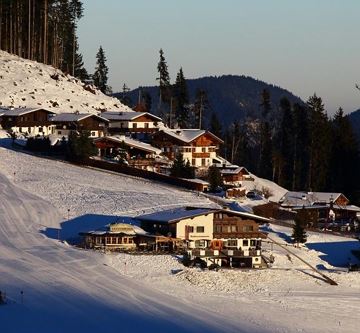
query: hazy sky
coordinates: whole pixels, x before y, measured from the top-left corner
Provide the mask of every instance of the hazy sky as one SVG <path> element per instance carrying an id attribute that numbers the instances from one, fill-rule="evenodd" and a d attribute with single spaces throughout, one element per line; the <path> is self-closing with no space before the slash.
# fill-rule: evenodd
<path id="1" fill-rule="evenodd" d="M 84 16 L 79 23 L 79 34 L 80 50 L 83 54 L 86 67 L 90 73 L 94 71 L 96 53 L 101 44 L 104 48 L 108 61 L 110 83 L 114 91 L 119 91 L 125 82 L 131 89 L 141 86 L 156 84 L 158 55 L 159 49 L 163 47 L 172 82 L 182 65 L 186 78 L 194 78 L 211 75 L 234 74 L 244 74 L 282 87 L 291 91 L 305 100 L 315 92 L 322 97 L 330 115 L 341 105 L 347 113 L 360 107 L 360 91 L 355 90 L 355 83 L 360 81 L 360 0 L 172 0 L 83 0 L 85 9 Z"/>

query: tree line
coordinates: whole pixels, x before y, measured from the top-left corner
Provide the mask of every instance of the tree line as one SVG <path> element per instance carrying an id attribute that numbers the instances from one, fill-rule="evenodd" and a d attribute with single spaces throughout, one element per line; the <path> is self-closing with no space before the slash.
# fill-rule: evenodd
<path id="1" fill-rule="evenodd" d="M 207 129 L 224 140 L 224 144 L 221 148 L 221 154 L 232 163 L 247 167 L 259 176 L 273 181 L 289 190 L 300 191 L 331 191 L 342 192 L 356 200 L 360 199 L 359 187 L 360 179 L 358 172 L 360 165 L 359 146 L 349 120 L 340 107 L 333 117 L 329 117 L 325 109 L 322 99 L 315 94 L 308 99 L 306 103 L 292 103 L 285 97 L 280 100 L 279 105 L 272 105 L 270 94 L 265 88 L 259 98 L 260 119 L 247 119 L 233 122 L 230 126 L 223 128 L 221 119 L 213 112 L 205 90 L 198 89 L 194 100 L 190 101 L 183 69 L 180 68 L 174 84 L 171 84 L 168 69 L 163 50 L 159 49 L 160 58 L 158 64 L 159 99 L 158 112 L 163 118 L 165 123 L 170 127 L 194 128 Z M 146 104 L 151 106 L 151 101 Z"/>
<path id="2" fill-rule="evenodd" d="M 236 122 L 218 136 L 224 135 L 225 143 L 222 151 L 231 162 L 247 167 L 259 176 L 269 179 L 290 190 L 299 191 L 331 191 L 342 192 L 354 199 L 358 199 L 359 169 L 360 163 L 358 143 L 349 120 L 340 107 L 333 117 L 328 116 L 321 98 L 315 94 L 309 98 L 305 104 L 296 103 L 292 105 L 287 98 L 282 98 L 278 106 L 274 108 L 271 106 L 269 93 L 264 89 L 261 98 L 262 117 L 259 121 L 252 121 Z"/>
<path id="3" fill-rule="evenodd" d="M 83 66 L 82 55 L 78 52 L 79 47 L 76 33 L 78 21 L 83 17 L 83 6 L 81 0 L 0 0 L 0 49 L 25 58 L 51 65 L 77 77 L 84 78 L 87 74 Z"/>

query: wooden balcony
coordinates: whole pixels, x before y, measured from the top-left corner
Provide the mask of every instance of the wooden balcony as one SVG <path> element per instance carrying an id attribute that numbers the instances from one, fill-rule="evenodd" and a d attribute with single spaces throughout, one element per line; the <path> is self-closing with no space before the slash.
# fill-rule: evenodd
<path id="1" fill-rule="evenodd" d="M 210 153 L 205 152 L 204 154 L 203 152 L 199 153 L 193 152 L 192 154 L 192 158 L 210 158 Z"/>
<path id="2" fill-rule="evenodd" d="M 203 249 L 197 248 L 191 250 L 191 254 L 194 256 L 199 257 L 205 257 L 224 258 L 229 256 L 236 257 L 244 257 L 244 251 L 234 248 L 234 250 L 228 249 L 217 250 L 209 249 Z"/>

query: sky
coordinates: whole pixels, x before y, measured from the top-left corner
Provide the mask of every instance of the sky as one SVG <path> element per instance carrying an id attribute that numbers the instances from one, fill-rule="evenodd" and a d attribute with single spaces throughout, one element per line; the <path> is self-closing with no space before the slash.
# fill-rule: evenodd
<path id="1" fill-rule="evenodd" d="M 163 48 L 172 82 L 181 66 L 187 79 L 205 76 L 229 74 L 250 76 L 284 88 L 305 100 L 314 93 L 323 98 L 327 111 L 331 115 L 341 106 L 348 113 L 360 108 L 360 92 L 355 87 L 355 83 L 360 82 L 360 51 L 359 24 L 360 0 L 199 0 L 133 0 L 129 1 L 117 0 L 83 0 L 84 8 L 84 16 L 78 23 L 80 51 L 83 55 L 86 67 L 91 74 L 95 67 L 95 56 L 101 44 L 105 52 L 109 69 L 109 83 L 115 92 L 120 91 L 124 83 L 132 89 L 142 86 L 157 85 L 157 65 L 159 58 L 159 49 Z"/>

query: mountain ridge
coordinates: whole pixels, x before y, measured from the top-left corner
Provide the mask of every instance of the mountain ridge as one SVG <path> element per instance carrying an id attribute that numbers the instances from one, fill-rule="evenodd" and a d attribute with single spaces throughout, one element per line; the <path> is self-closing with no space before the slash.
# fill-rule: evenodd
<path id="1" fill-rule="evenodd" d="M 270 93 L 273 110 L 277 108 L 282 97 L 287 97 L 293 103 L 304 103 L 300 98 L 284 88 L 244 75 L 222 75 L 220 76 L 206 76 L 199 78 L 186 80 L 189 93 L 190 101 L 194 101 L 196 90 L 201 89 L 206 91 L 209 99 L 211 110 L 215 112 L 224 125 L 228 125 L 234 121 L 243 119 L 247 117 L 258 118 L 261 113 L 260 105 L 261 101 L 261 93 L 266 88 Z M 145 86 L 134 89 L 126 94 L 131 98 L 134 105 L 138 99 L 140 89 L 149 93 L 152 100 L 151 112 L 155 114 L 159 114 L 157 107 L 159 101 L 158 94 L 158 86 Z M 118 98 L 122 97 L 123 93 L 119 92 L 112 95 Z"/>

